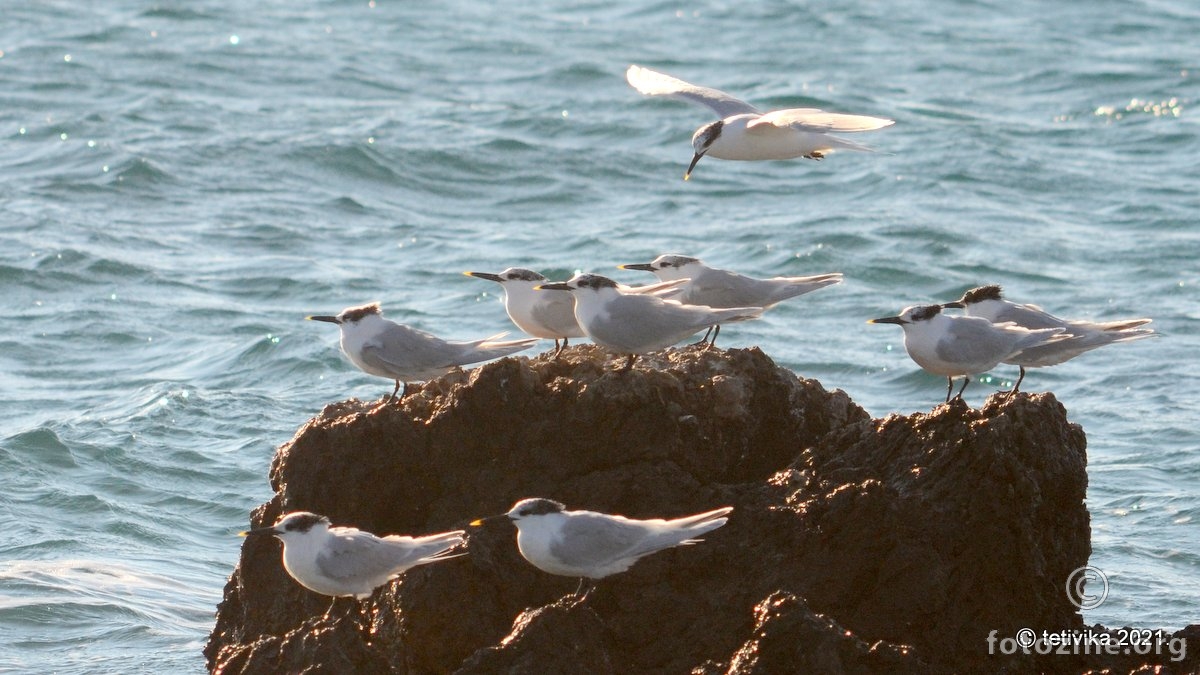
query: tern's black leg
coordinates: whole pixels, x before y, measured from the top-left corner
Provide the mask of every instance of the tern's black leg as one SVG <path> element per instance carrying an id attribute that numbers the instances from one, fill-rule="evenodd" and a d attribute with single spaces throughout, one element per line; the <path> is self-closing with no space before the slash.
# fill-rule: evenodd
<path id="1" fill-rule="evenodd" d="M 953 384 L 952 377 L 947 376 L 948 385 L 946 397 L 945 402 L 949 402 L 953 388 Z"/>
<path id="2" fill-rule="evenodd" d="M 340 598 L 336 596 L 334 596 L 328 608 L 324 614 L 323 618 L 328 620 L 333 616 L 335 608 Z"/>
<path id="3" fill-rule="evenodd" d="M 713 332 L 714 326 L 709 326 L 709 327 L 703 338 L 699 341 L 692 344 L 697 345 L 707 344 L 709 337 L 709 335 Z M 719 326 L 716 327 L 719 329 Z"/>
<path id="4" fill-rule="evenodd" d="M 1026 370 L 1024 366 L 1019 366 L 1020 370 L 1018 379 L 1013 388 L 1011 392 L 1013 394 L 1017 393 L 1020 385 L 1026 373 Z"/>
<path id="5" fill-rule="evenodd" d="M 715 347 L 715 342 L 719 334 L 721 328 L 722 327 L 718 324 L 712 327 L 713 333 L 711 339 L 709 342 L 709 347 Z"/>
<path id="6" fill-rule="evenodd" d="M 350 609 L 347 613 L 359 627 L 365 629 L 369 624 L 368 617 L 366 611 L 366 602 L 358 600 L 357 598 L 350 597 Z"/>
<path id="7" fill-rule="evenodd" d="M 404 395 L 404 391 L 402 388 L 406 389 L 406 384 L 401 381 L 398 378 L 395 382 L 395 386 L 393 391 L 384 404 L 389 404 L 397 399 L 397 392 L 400 392 L 399 398 L 403 399 Z"/>
<path id="8" fill-rule="evenodd" d="M 963 392 L 968 384 L 969 384 L 970 380 L 969 376 L 965 376 L 963 384 L 957 393 L 956 398 L 961 399 Z"/>
<path id="9" fill-rule="evenodd" d="M 555 349 L 552 355 L 550 360 L 556 360 L 560 354 L 567 346 L 567 338 L 563 337 L 561 347 L 558 339 L 555 339 Z"/>
<path id="10" fill-rule="evenodd" d="M 580 603 L 585 600 L 595 587 L 595 580 L 585 578 L 581 577 L 574 595 Z"/>
<path id="11" fill-rule="evenodd" d="M 637 357 L 637 354 L 629 354 L 626 361 L 625 365 L 621 368 L 621 372 L 629 371 L 632 367 Z"/>
<path id="12" fill-rule="evenodd" d="M 348 618 L 357 623 L 361 623 L 360 619 L 357 615 L 361 615 L 361 611 L 360 602 L 355 598 L 350 596 L 335 596 L 331 602 L 322 619 L 337 622 Z M 339 613 L 335 611 L 338 604 L 345 597 L 346 608 Z"/>

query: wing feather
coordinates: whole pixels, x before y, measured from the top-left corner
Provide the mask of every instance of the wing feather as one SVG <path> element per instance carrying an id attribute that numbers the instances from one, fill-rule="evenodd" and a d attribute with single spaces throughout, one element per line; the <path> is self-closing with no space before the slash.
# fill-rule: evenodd
<path id="1" fill-rule="evenodd" d="M 789 128 L 796 131 L 817 132 L 855 132 L 875 130 L 895 124 L 893 120 L 869 116 L 827 112 L 819 109 L 811 108 L 797 108 L 780 110 L 767 113 L 758 118 L 747 123 L 747 131 L 762 130 L 773 128 Z"/>
<path id="2" fill-rule="evenodd" d="M 670 96 L 708 107 L 716 113 L 719 119 L 745 113 L 758 114 L 762 112 L 753 106 L 727 93 L 712 88 L 697 86 L 670 76 L 632 64 L 626 71 L 627 82 L 635 89 L 646 96 Z"/>

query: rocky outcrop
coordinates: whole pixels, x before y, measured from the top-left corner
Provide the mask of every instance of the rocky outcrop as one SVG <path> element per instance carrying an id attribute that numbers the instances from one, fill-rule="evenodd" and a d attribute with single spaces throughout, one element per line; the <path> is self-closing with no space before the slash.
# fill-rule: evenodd
<path id="1" fill-rule="evenodd" d="M 988 636 L 1011 637 L 1021 628 L 1055 631 L 1084 628 L 1063 590 L 1066 577 L 1089 559 L 1085 437 L 1051 394 L 994 396 L 978 411 L 956 401 L 927 413 L 872 419 L 846 396 L 778 367 L 760 351 L 688 348 L 651 356 L 626 373 L 597 347 L 567 349 L 559 360 L 509 358 L 426 384 L 397 405 L 349 401 L 330 405 L 279 449 L 269 474 L 277 495 L 251 515 L 252 525 L 270 524 L 283 512 L 306 509 L 375 533 L 421 534 L 466 526 L 471 519 L 503 511 L 520 498 L 540 495 L 580 507 L 640 517 L 672 517 L 732 504 L 731 521 L 699 544 L 651 555 L 623 574 L 603 579 L 583 602 L 572 596 L 578 580 L 545 575 L 518 557 L 514 530 L 506 521 L 470 529 L 467 556 L 414 569 L 372 596 L 364 622 L 322 618 L 330 600 L 302 589 L 282 571 L 278 541 L 248 540 L 228 584 L 206 652 L 210 669 L 223 672 L 570 673 L 1075 672 L 1119 662 L 1085 657 L 989 654 Z M 1158 662 L 1185 673 L 1198 663 L 1148 656 L 1115 673 Z"/>

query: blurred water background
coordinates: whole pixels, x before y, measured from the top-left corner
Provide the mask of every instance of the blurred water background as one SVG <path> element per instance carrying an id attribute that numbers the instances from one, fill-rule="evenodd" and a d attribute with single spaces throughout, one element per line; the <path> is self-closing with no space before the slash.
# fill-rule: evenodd
<path id="1" fill-rule="evenodd" d="M 1200 438 L 1198 410 L 1200 187 L 1200 8 L 1188 0 L 803 2 L 466 2 L 207 0 L 186 3 L 118 0 L 104 3 L 6 2 L 0 33 L 0 473 L 0 671 L 70 673 L 200 672 L 203 646 L 251 509 L 271 496 L 265 475 L 274 449 L 327 402 L 386 394 L 391 383 L 359 373 L 338 353 L 336 330 L 301 318 L 379 299 L 388 316 L 451 338 L 476 338 L 510 328 L 493 285 L 460 274 L 526 265 L 562 279 L 580 269 L 635 283 L 651 277 L 613 267 L 674 251 L 759 276 L 845 272 L 846 283 L 779 306 L 760 321 L 725 328 L 722 347 L 758 345 L 781 364 L 847 393 L 876 416 L 927 410 L 943 399 L 944 381 L 920 371 L 904 354 L 900 330 L 864 322 L 916 303 L 951 300 L 975 284 L 1002 283 L 1009 296 L 1072 318 L 1152 317 L 1163 338 L 1109 347 L 1055 368 L 1031 371 L 1023 389 L 1053 391 L 1087 433 L 1094 564 L 1109 575 L 1111 596 L 1084 619 L 1111 625 L 1175 629 L 1196 621 L 1200 597 Z M 882 152 L 770 163 L 701 161 L 691 182 L 682 182 L 692 130 L 710 119 L 703 108 L 638 95 L 622 78 L 630 62 L 729 91 L 765 108 L 810 107 L 891 117 L 896 126 L 857 137 Z M 1012 382 L 1014 367 L 966 390 L 971 403 Z"/>

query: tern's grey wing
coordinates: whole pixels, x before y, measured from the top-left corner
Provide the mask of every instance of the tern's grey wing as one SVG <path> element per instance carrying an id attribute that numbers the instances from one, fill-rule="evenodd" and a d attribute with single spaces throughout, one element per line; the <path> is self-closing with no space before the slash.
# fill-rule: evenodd
<path id="1" fill-rule="evenodd" d="M 316 558 L 316 564 L 321 573 L 330 578 L 342 581 L 361 581 L 366 582 L 388 576 L 395 570 L 403 570 L 407 557 L 405 551 L 367 533 L 355 532 L 356 533 L 332 536 Z"/>
<path id="2" fill-rule="evenodd" d="M 574 567 L 587 567 L 598 566 L 631 555 L 642 541 L 652 534 L 635 521 L 591 513 L 573 513 L 564 523 L 559 538 L 552 543 L 550 549 L 553 555 L 565 564 Z"/>
<path id="3" fill-rule="evenodd" d="M 995 323 L 1011 322 L 1026 328 L 1034 329 L 1066 327 L 1068 325 L 1066 321 L 1050 314 L 1035 306 L 1005 302 L 993 317 L 988 317 Z"/>
<path id="4" fill-rule="evenodd" d="M 958 320 L 951 323 L 947 336 L 936 345 L 937 356 L 946 362 L 969 364 L 992 361 L 998 362 L 1010 354 L 1015 340 L 1014 336 L 997 329 L 987 320 Z"/>
<path id="5" fill-rule="evenodd" d="M 833 113 L 813 108 L 797 108 L 770 112 L 746 124 L 747 131 L 753 131 L 757 128 L 775 127 L 780 128 L 785 127 L 796 131 L 815 132 L 854 132 L 876 130 L 893 124 L 893 120 L 869 116 Z"/>
<path id="6" fill-rule="evenodd" d="M 383 333 L 365 345 L 362 350 L 362 359 L 368 364 L 390 374 L 397 379 L 427 377 L 439 369 L 448 369 L 456 365 L 459 358 L 466 348 L 462 345 L 449 343 L 431 334 L 403 325 L 393 324 L 388 326 Z"/>
<path id="7" fill-rule="evenodd" d="M 632 64 L 626 71 L 626 79 L 631 86 L 644 95 L 653 96 L 670 96 L 706 106 L 714 111 L 719 118 L 748 113 L 759 114 L 759 110 L 753 106 L 724 92 L 715 89 L 694 85 L 670 76 Z"/>
<path id="8" fill-rule="evenodd" d="M 767 303 L 774 287 L 772 283 L 725 270 L 709 269 L 695 277 L 685 292 L 684 301 L 690 304 L 698 304 L 718 308 L 761 306 Z"/>
<path id="9" fill-rule="evenodd" d="M 1042 367 L 1060 364 L 1093 349 L 1115 343 L 1137 340 L 1158 335 L 1148 328 L 1123 331 L 1113 331 L 1093 330 L 1074 335 L 1065 339 L 1024 349 L 1004 362 L 1027 367 Z"/>
<path id="10" fill-rule="evenodd" d="M 667 342 L 666 347 L 710 325 L 712 321 L 706 317 L 708 310 L 692 306 L 663 301 L 652 296 L 632 295 L 614 299 L 610 313 L 615 321 L 619 317 L 621 329 L 635 335 L 645 336 L 649 339 L 657 338 Z"/>

